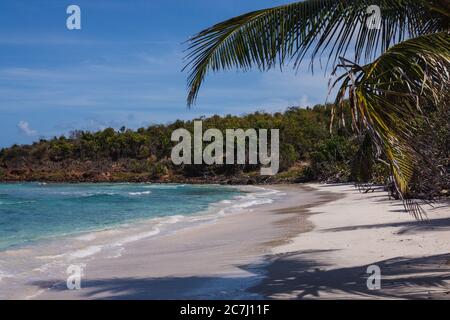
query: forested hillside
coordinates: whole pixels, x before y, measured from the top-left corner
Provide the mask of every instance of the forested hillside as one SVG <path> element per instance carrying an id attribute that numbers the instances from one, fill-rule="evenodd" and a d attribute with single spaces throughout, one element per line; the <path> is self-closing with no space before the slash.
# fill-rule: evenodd
<path id="1" fill-rule="evenodd" d="M 174 182 L 247 184 L 262 183 L 320 181 L 342 182 L 351 181 L 388 183 L 388 169 L 380 154 L 377 158 L 367 154 L 376 152 L 369 147 L 364 134 L 357 135 L 353 134 L 351 128 L 335 123 L 330 133 L 331 106 L 318 105 L 313 108 L 290 108 L 283 113 L 272 114 L 261 112 L 240 116 L 215 116 L 208 118 L 202 118 L 204 130 L 211 128 L 218 128 L 225 134 L 225 129 L 280 129 L 280 173 L 274 177 L 260 176 L 259 166 L 251 165 L 189 165 L 175 166 L 170 158 L 172 148 L 176 143 L 171 141 L 171 133 L 178 128 L 184 128 L 193 133 L 193 121 L 178 121 L 165 125 L 154 125 L 136 130 L 108 128 L 98 132 L 76 131 L 67 136 L 55 137 L 49 140 L 40 140 L 31 145 L 15 145 L 0 151 L 0 180 L 5 181 L 89 182 Z M 449 147 L 448 120 L 437 117 L 441 124 L 441 141 L 436 140 L 434 148 L 440 152 L 442 158 L 448 157 Z M 429 139 L 430 131 L 425 131 L 423 140 Z M 444 188 L 441 182 L 438 189 Z"/>
<path id="2" fill-rule="evenodd" d="M 49 140 L 41 140 L 31 145 L 13 146 L 0 151 L 0 179 L 11 181 L 16 180 L 41 181 L 177 181 L 212 179 L 222 181 L 246 182 L 246 179 L 257 181 L 268 178 L 259 178 L 258 166 L 245 165 L 235 166 L 224 165 L 218 166 L 194 165 L 174 166 L 170 158 L 172 148 L 176 143 L 171 141 L 171 133 L 178 128 L 186 128 L 193 133 L 193 121 L 176 121 L 167 125 L 154 125 L 136 130 L 122 128 L 118 130 L 110 128 L 98 132 L 76 131 L 67 136 L 55 137 Z M 356 147 L 353 136 L 342 130 L 330 135 L 330 109 L 325 106 L 317 106 L 311 109 L 292 108 L 283 113 L 270 114 L 259 112 L 242 116 L 232 116 L 203 118 L 203 129 L 216 128 L 225 133 L 226 129 L 248 128 L 263 129 L 280 129 L 280 173 L 277 179 L 308 180 L 334 175 L 339 179 L 348 179 L 348 164 Z M 332 172 L 322 172 L 322 162 L 326 162 Z M 309 165 L 314 158 L 314 171 Z"/>

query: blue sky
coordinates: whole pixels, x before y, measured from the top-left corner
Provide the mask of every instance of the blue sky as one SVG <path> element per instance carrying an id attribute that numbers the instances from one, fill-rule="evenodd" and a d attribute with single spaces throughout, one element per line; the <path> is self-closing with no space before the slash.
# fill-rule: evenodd
<path id="1" fill-rule="evenodd" d="M 65 134 L 75 129 L 96 130 L 111 126 L 117 128 L 124 125 L 131 129 L 155 123 L 165 123 L 178 119 L 191 119 L 202 115 L 223 114 L 242 114 L 260 110 L 271 112 L 283 110 L 287 107 L 295 105 L 306 106 L 324 102 L 327 96 L 328 78 L 320 71 L 313 76 L 307 70 L 307 65 L 296 74 L 288 68 L 282 74 L 278 69 L 265 73 L 232 71 L 209 76 L 202 90 L 196 106 L 190 110 L 186 107 L 186 73 L 182 73 L 184 41 L 197 32 L 217 22 L 245 12 L 284 3 L 276 0 L 144 0 L 125 1 L 112 0 L 2 0 L 0 7 L 0 124 L 2 131 L 0 138 L 0 148 L 15 143 L 29 143 L 43 137 Z M 66 8 L 72 4 L 80 5 L 81 10 L 82 30 L 70 30 L 66 29 Z"/>

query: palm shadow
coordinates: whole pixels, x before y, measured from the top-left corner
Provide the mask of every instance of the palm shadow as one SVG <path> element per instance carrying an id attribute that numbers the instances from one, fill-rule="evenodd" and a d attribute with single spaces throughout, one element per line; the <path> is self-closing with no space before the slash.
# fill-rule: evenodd
<path id="1" fill-rule="evenodd" d="M 321 252 L 296 252 L 276 258 L 267 268 L 267 277 L 259 284 L 251 288 L 249 292 L 257 292 L 267 298 L 304 299 L 317 299 L 332 294 L 338 294 L 342 297 L 355 297 L 363 299 L 373 298 L 390 299 L 450 299 L 450 254 L 446 254 L 417 258 L 410 258 L 400 257 L 372 263 L 380 267 L 382 276 L 382 286 L 380 290 L 369 290 L 367 283 L 369 275 L 367 271 L 368 265 L 354 267 L 331 269 L 325 264 L 319 262 Z M 319 259 L 313 259 L 316 255 Z"/>
<path id="2" fill-rule="evenodd" d="M 430 231 L 450 231 L 450 218 L 441 218 L 420 222 L 414 221 L 393 223 L 360 225 L 327 229 L 322 232 L 337 232 L 357 230 L 366 229 L 377 229 L 381 228 L 394 227 L 401 228 L 396 234 L 402 235 L 405 234 L 409 234 L 420 233 Z"/>
<path id="3" fill-rule="evenodd" d="M 81 285 L 81 289 L 72 291 L 68 290 L 65 282 L 60 279 L 55 279 L 44 281 L 35 281 L 30 284 L 42 290 L 50 291 L 50 293 L 56 293 L 56 295 L 51 295 L 49 299 L 74 299 L 111 300 L 198 300 L 239 299 L 240 295 L 245 295 L 245 299 L 254 299 L 261 298 L 256 295 L 244 292 L 244 288 L 248 287 L 249 281 L 255 281 L 250 277 L 244 277 L 240 278 L 230 277 L 200 277 L 193 276 L 189 277 L 166 277 L 144 278 L 136 277 L 114 278 L 92 279 L 82 280 Z"/>
<path id="4" fill-rule="evenodd" d="M 271 257 L 269 262 L 255 268 L 255 265 L 244 265 L 239 267 L 250 272 L 248 277 L 225 277 L 221 276 L 201 277 L 113 278 L 83 280 L 82 285 L 81 298 L 88 299 L 131 300 L 156 300 L 165 299 L 174 300 L 197 299 L 268 299 L 277 298 L 300 299 L 314 299 L 321 298 L 326 294 L 341 293 L 344 297 L 371 298 L 405 298 L 410 299 L 449 298 L 450 264 L 450 254 L 437 255 L 420 258 L 406 258 L 402 257 L 375 262 L 382 270 L 382 290 L 371 291 L 367 287 L 367 266 L 331 269 L 325 264 L 320 262 L 321 255 L 331 251 L 306 251 Z M 55 293 L 58 299 L 71 298 L 65 282 L 60 279 L 46 281 L 34 281 L 32 285 Z"/>

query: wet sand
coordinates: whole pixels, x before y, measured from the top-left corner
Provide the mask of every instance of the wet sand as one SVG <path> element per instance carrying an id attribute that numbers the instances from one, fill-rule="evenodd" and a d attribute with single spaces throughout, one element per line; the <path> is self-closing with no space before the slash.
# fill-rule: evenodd
<path id="1" fill-rule="evenodd" d="M 262 280 L 265 272 L 263 267 L 267 264 L 266 257 L 271 254 L 273 247 L 289 242 L 294 236 L 312 229 L 312 225 L 307 222 L 308 207 L 334 199 L 337 196 L 326 192 L 319 192 L 307 187 L 295 186 L 266 187 L 280 190 L 284 194 L 277 202 L 251 207 L 250 211 L 246 210 L 225 216 L 214 222 L 185 228 L 173 233 L 136 241 L 124 246 L 121 255 L 117 257 L 96 257 L 91 256 L 87 259 L 80 258 L 72 263 L 84 266 L 80 290 L 68 290 L 66 283 L 67 275 L 64 268 L 49 278 L 36 278 L 27 284 L 27 296 L 18 298 L 41 299 L 241 299 L 258 299 L 265 298 L 258 293 L 245 290 Z"/>

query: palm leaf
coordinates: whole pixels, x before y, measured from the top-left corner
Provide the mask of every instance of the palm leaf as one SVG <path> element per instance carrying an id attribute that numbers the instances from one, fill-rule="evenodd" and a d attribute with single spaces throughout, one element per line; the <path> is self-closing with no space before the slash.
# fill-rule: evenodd
<path id="1" fill-rule="evenodd" d="M 396 43 L 400 42 L 409 36 L 416 36 L 446 30 L 448 21 L 437 8 L 441 7 L 430 0 L 309 0 L 256 11 L 225 21 L 203 31 L 191 38 L 186 58 L 187 63 L 184 69 L 189 70 L 188 83 L 189 88 L 188 105 L 191 106 L 195 101 L 203 81 L 209 71 L 217 71 L 236 67 L 246 70 L 255 67 L 265 71 L 278 63 L 282 65 L 288 61 L 294 61 L 294 65 L 298 67 L 309 51 L 311 55 L 311 62 L 326 53 L 328 60 L 336 64 L 337 58 L 345 55 L 353 48 L 352 61 L 359 62 L 363 57 L 366 62 L 379 52 L 383 52 Z M 371 17 L 367 12 L 367 7 L 374 5 L 380 6 L 382 17 L 380 29 L 368 29 L 367 23 Z M 429 3 L 433 2 L 433 9 Z"/>
<path id="2" fill-rule="evenodd" d="M 337 79 L 341 85 L 336 104 L 342 103 L 348 93 L 354 121 L 354 127 L 365 127 L 371 135 L 373 140 L 383 151 L 390 164 L 396 188 L 410 211 L 419 216 L 423 213 L 419 205 L 407 199 L 409 191 L 409 185 L 420 159 L 427 161 L 421 155 L 420 149 L 415 145 L 414 138 L 418 123 L 426 120 L 427 108 L 444 103 L 443 99 L 450 85 L 450 34 L 444 32 L 423 36 L 403 42 L 391 48 L 372 63 L 361 67 L 344 61 L 336 68 L 346 68 L 347 72 Z"/>

